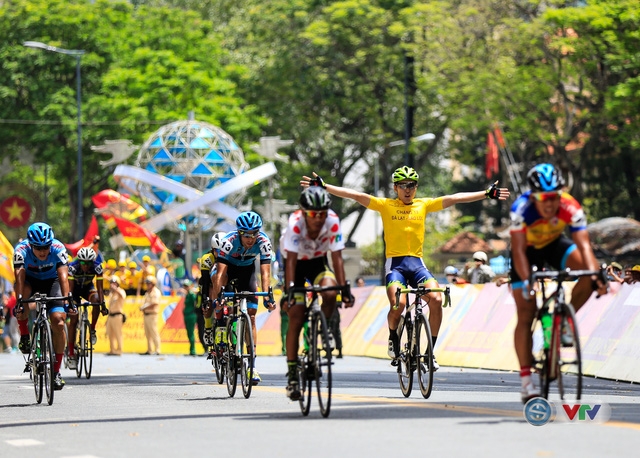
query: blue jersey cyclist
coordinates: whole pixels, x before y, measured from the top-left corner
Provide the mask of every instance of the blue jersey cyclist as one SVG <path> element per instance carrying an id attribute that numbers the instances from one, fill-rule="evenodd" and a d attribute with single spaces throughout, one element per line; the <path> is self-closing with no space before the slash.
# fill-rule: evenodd
<path id="1" fill-rule="evenodd" d="M 510 275 L 513 296 L 516 304 L 518 318 L 514 334 L 515 349 L 520 364 L 521 386 L 521 398 L 524 403 L 541 394 L 531 378 L 532 339 L 531 328 L 537 310 L 534 298 L 529 295 L 528 280 L 532 264 L 542 269 L 547 264 L 556 269 L 582 269 L 595 270 L 599 267 L 590 242 L 585 214 L 579 203 L 569 194 L 563 191 L 564 180 L 560 171 L 551 164 L 543 163 L 535 166 L 528 172 L 527 179 L 531 189 L 518 198 L 511 207 L 511 251 L 512 267 Z M 572 304 L 576 311 L 583 305 L 596 288 L 600 294 L 606 294 L 606 286 L 597 278 L 582 277 L 577 283 L 572 292 Z M 568 227 L 571 239 L 563 234 Z"/>
<path id="2" fill-rule="evenodd" d="M 212 278 L 210 293 L 210 298 L 217 298 L 223 286 L 233 279 L 237 280 L 236 287 L 238 291 L 257 291 L 257 283 L 255 263 L 259 261 L 261 282 L 261 290 L 265 292 L 269 290 L 271 274 L 272 244 L 268 236 L 260 230 L 263 224 L 260 216 L 252 211 L 240 213 L 236 220 L 237 230 L 229 233 L 223 238 L 220 244 L 219 254 L 216 260 L 217 269 Z M 254 344 L 254 350 L 257 345 L 257 336 L 255 320 L 258 305 L 256 300 L 248 300 L 248 313 L 251 321 Z M 264 297 L 264 304 L 270 311 L 275 309 L 275 303 Z M 252 384 L 258 384 L 261 379 L 254 366 Z M 214 308 L 219 308 L 217 301 L 214 301 Z"/>
<path id="3" fill-rule="evenodd" d="M 352 199 L 364 206 L 380 213 L 382 219 L 386 249 L 386 260 L 385 264 L 387 295 L 390 303 L 390 309 L 387 316 L 389 331 L 388 353 L 392 360 L 392 365 L 396 365 L 399 352 L 399 338 L 397 330 L 405 305 L 406 297 L 402 294 L 400 303 L 396 305 L 395 292 L 400 287 L 424 285 L 429 288 L 438 287 L 438 283 L 430 271 L 426 267 L 422 258 L 425 232 L 425 219 L 428 213 L 439 211 L 456 204 L 478 201 L 486 198 L 506 200 L 510 194 L 507 188 L 497 188 L 497 182 L 486 190 L 474 192 L 465 192 L 434 198 L 416 198 L 419 176 L 415 169 L 404 166 L 395 170 L 392 177 L 395 198 L 381 198 L 347 188 L 324 184 L 321 178 L 314 173 L 314 179 L 304 176 L 300 183 L 304 186 L 319 184 L 324 185 L 329 193 L 339 197 Z M 433 292 L 422 297 L 429 305 L 429 323 L 432 331 L 434 347 L 438 335 L 442 319 L 442 294 Z M 439 368 L 434 356 L 434 371 Z"/>
<path id="4" fill-rule="evenodd" d="M 15 247 L 13 261 L 15 276 L 14 290 L 17 298 L 29 298 L 35 293 L 41 293 L 51 297 L 57 297 L 68 296 L 70 292 L 68 278 L 68 256 L 64 245 L 54 237 L 54 232 L 48 224 L 42 222 L 38 222 L 31 225 L 27 231 L 27 239 L 22 241 Z M 54 369 L 54 389 L 61 390 L 65 383 L 60 374 L 60 370 L 65 344 L 64 326 L 68 304 L 64 301 L 58 301 L 47 304 L 49 318 L 51 326 L 55 356 Z M 28 354 L 30 350 L 30 341 L 28 325 L 29 308 L 33 308 L 33 303 L 26 307 L 19 303 L 15 310 L 21 336 L 19 346 L 22 353 Z"/>
<path id="5" fill-rule="evenodd" d="M 84 299 L 92 303 L 101 304 L 99 309 L 98 305 L 92 307 L 92 317 L 90 325 L 90 337 L 93 346 L 97 341 L 96 331 L 95 329 L 100 313 L 107 316 L 108 310 L 104 304 L 103 281 L 103 269 L 102 264 L 93 248 L 89 247 L 84 247 L 79 249 L 75 260 L 70 263 L 68 267 L 69 271 L 69 286 L 73 296 L 74 301 L 77 305 Z M 78 314 L 70 314 L 70 321 L 68 329 L 68 339 L 69 369 L 76 369 L 77 365 L 75 354 L 76 328 L 78 321 Z"/>

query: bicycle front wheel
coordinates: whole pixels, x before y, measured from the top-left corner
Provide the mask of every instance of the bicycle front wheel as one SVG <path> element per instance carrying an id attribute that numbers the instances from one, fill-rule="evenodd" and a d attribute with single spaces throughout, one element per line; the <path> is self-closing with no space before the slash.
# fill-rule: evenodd
<path id="1" fill-rule="evenodd" d="M 332 373 L 331 369 L 332 363 L 332 351 L 330 345 L 326 318 L 322 312 L 318 311 L 313 313 L 312 320 L 310 354 L 313 359 L 314 371 L 314 376 L 320 410 L 323 417 L 328 417 L 330 413 L 331 403 L 332 381 Z"/>
<path id="2" fill-rule="evenodd" d="M 227 367 L 226 381 L 228 393 L 230 397 L 234 397 L 237 387 L 237 380 L 238 376 L 236 351 L 235 330 L 231 321 L 227 322 L 227 332 L 228 340 L 227 344 L 228 352 L 228 356 L 226 361 Z"/>
<path id="3" fill-rule="evenodd" d="M 413 371 L 411 366 L 412 358 L 411 351 L 412 329 L 412 322 L 410 321 L 410 317 L 405 316 L 400 322 L 397 332 L 399 339 L 399 356 L 397 359 L 397 368 L 398 378 L 402 394 L 406 397 L 409 397 L 412 391 L 413 379 Z"/>
<path id="4" fill-rule="evenodd" d="M 432 390 L 434 369 L 433 362 L 433 341 L 429 323 L 424 314 L 419 314 L 416 318 L 416 323 L 415 361 L 417 368 L 418 379 L 421 393 L 425 399 L 429 398 Z"/>
<path id="5" fill-rule="evenodd" d="M 214 369 L 216 374 L 216 378 L 219 384 L 224 383 L 224 376 L 226 368 L 226 364 L 224 362 L 224 358 L 222 358 L 222 351 L 221 344 L 217 344 L 209 349 L 212 362 Z"/>
<path id="6" fill-rule="evenodd" d="M 55 355 L 53 347 L 52 336 L 50 325 L 48 321 L 44 321 L 41 326 L 40 335 L 40 365 L 43 375 L 45 389 L 47 401 L 49 405 L 52 405 L 54 398 L 54 381 L 55 373 L 54 371 Z"/>
<path id="7" fill-rule="evenodd" d="M 80 378 L 82 376 L 86 337 L 85 333 L 85 328 L 82 324 L 82 318 L 80 317 L 77 324 L 76 329 L 76 338 L 77 342 L 75 346 L 76 372 L 77 378 Z"/>
<path id="8" fill-rule="evenodd" d="M 93 346 L 91 339 L 90 325 L 88 320 L 85 321 L 83 321 L 84 332 L 83 333 L 84 339 L 84 343 L 83 362 L 85 375 L 86 379 L 90 379 L 92 370 Z"/>
<path id="9" fill-rule="evenodd" d="M 299 405 L 303 416 L 308 416 L 310 410 L 313 376 L 313 369 L 310 362 L 310 353 L 307 353 L 300 356 L 298 360 L 298 377 L 300 393 Z"/>
<path id="10" fill-rule="evenodd" d="M 36 323 L 33 328 L 30 353 L 29 358 L 31 375 L 34 386 L 36 401 L 39 405 L 42 402 L 44 389 L 44 374 L 40 362 L 42 357 L 41 336 L 41 332 L 39 327 Z"/>
<path id="11" fill-rule="evenodd" d="M 239 364 L 240 370 L 240 378 L 244 397 L 248 399 L 250 397 L 252 389 L 252 385 L 254 357 L 254 344 L 251 324 L 249 316 L 247 313 L 242 313 L 238 320 L 238 326 L 241 326 L 241 330 L 237 344 L 237 347 L 241 353 Z"/>
<path id="12" fill-rule="evenodd" d="M 554 317 L 554 326 L 556 318 L 559 324 L 554 328 L 557 332 L 559 344 L 556 345 L 557 353 L 556 361 L 557 383 L 559 393 L 562 400 L 569 401 L 576 401 L 581 399 L 582 383 L 582 366 L 580 342 L 574 310 L 572 304 L 566 304 L 561 313 Z"/>

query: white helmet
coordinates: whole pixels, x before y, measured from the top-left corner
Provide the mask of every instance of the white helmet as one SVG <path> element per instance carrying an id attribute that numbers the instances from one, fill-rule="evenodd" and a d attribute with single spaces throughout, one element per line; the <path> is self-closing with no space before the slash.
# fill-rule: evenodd
<path id="1" fill-rule="evenodd" d="M 78 260 L 87 262 L 94 261 L 96 258 L 96 254 L 94 250 L 92 248 L 88 247 L 82 247 L 84 248 L 80 248 L 77 254 L 77 258 Z"/>
<path id="2" fill-rule="evenodd" d="M 221 249 L 222 247 L 222 239 L 226 236 L 226 232 L 219 232 L 215 234 L 214 234 L 211 239 L 211 248 L 214 249 Z"/>
<path id="3" fill-rule="evenodd" d="M 473 256 L 474 262 L 475 260 L 482 261 L 485 265 L 488 261 L 487 254 L 481 251 L 478 251 L 474 253 Z"/>
<path id="4" fill-rule="evenodd" d="M 456 275 L 458 274 L 458 270 L 456 267 L 449 265 L 444 270 L 445 275 Z"/>

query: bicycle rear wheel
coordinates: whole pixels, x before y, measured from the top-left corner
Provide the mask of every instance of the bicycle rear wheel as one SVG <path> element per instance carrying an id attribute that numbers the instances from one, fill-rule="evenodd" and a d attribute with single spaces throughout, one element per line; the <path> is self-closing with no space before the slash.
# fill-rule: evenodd
<path id="1" fill-rule="evenodd" d="M 538 373 L 540 381 L 541 396 L 548 400 L 549 389 L 551 381 L 549 371 L 549 349 L 545 348 L 543 331 L 540 316 L 540 310 L 538 310 L 536 318 L 533 323 L 532 328 L 532 367 L 534 371 Z"/>
<path id="2" fill-rule="evenodd" d="M 55 355 L 53 348 L 51 329 L 48 321 L 44 321 L 41 328 L 40 335 L 40 364 L 43 374 L 44 383 L 47 401 L 49 405 L 52 405 L 54 398 L 54 381 L 55 373 L 54 371 Z"/>
<path id="3" fill-rule="evenodd" d="M 330 413 L 331 403 L 332 381 L 332 373 L 331 369 L 332 363 L 332 353 L 329 340 L 328 328 L 325 316 L 322 312 L 318 311 L 313 314 L 312 321 L 310 353 L 313 359 L 314 373 L 315 382 L 320 410 L 323 417 L 328 417 Z"/>
<path id="4" fill-rule="evenodd" d="M 432 390 L 433 380 L 433 341 L 429 323 L 423 313 L 416 316 L 416 328 L 415 357 L 418 379 L 421 393 L 425 399 L 429 398 Z"/>
<path id="5" fill-rule="evenodd" d="M 240 378 L 244 397 L 249 398 L 252 390 L 252 386 L 254 355 L 254 343 L 250 319 L 248 313 L 242 313 L 238 320 L 237 326 L 242 326 L 242 331 L 239 337 L 239 341 L 237 345 L 241 353 L 239 364 L 240 372 Z"/>
<path id="6" fill-rule="evenodd" d="M 84 324 L 85 348 L 83 361 L 84 363 L 84 370 L 86 379 L 90 379 L 92 371 L 93 345 L 91 339 L 90 324 L 88 320 L 83 323 Z"/>
<path id="7" fill-rule="evenodd" d="M 42 402 L 44 389 L 44 373 L 40 364 L 42 351 L 41 346 L 40 327 L 36 324 L 34 324 L 32 335 L 30 355 L 29 358 L 31 375 L 34 386 L 36 401 L 39 405 Z"/>
<path id="8" fill-rule="evenodd" d="M 224 383 L 224 376 L 226 369 L 226 365 L 224 362 L 224 358 L 222 358 L 222 351 L 221 344 L 218 344 L 210 348 L 210 355 L 212 360 L 212 364 L 214 368 L 216 374 L 216 378 L 219 384 Z"/>
<path id="9" fill-rule="evenodd" d="M 411 318 L 406 316 L 401 319 L 397 332 L 399 337 L 399 353 L 397 370 L 399 382 L 402 394 L 406 397 L 409 397 L 412 391 L 413 379 L 413 372 L 411 366 L 411 349 L 412 325 Z"/>
<path id="10" fill-rule="evenodd" d="M 237 383 L 238 373 L 237 368 L 236 345 L 233 341 L 235 338 L 233 324 L 230 320 L 227 324 L 227 332 L 228 340 L 227 344 L 228 352 L 226 375 L 227 389 L 230 397 L 234 397 L 237 387 Z"/>
<path id="11" fill-rule="evenodd" d="M 299 405 L 303 416 L 308 416 L 310 410 L 312 386 L 312 382 L 313 376 L 308 376 L 312 370 L 309 357 L 310 353 L 306 353 L 299 357 L 298 362 L 298 377 L 300 393 Z"/>
<path id="12" fill-rule="evenodd" d="M 571 304 L 566 304 L 561 314 L 557 315 L 558 326 L 557 327 L 559 344 L 556 346 L 558 353 L 556 360 L 557 382 L 558 389 L 561 399 L 567 401 L 576 401 L 581 399 L 582 383 L 582 368 L 580 343 L 574 310 Z M 567 332 L 565 338 L 562 338 L 563 326 L 567 327 Z"/>

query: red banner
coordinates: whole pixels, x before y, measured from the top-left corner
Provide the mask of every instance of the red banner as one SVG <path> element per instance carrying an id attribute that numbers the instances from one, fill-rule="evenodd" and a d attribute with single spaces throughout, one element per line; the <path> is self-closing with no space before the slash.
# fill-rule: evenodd
<path id="1" fill-rule="evenodd" d="M 121 194 L 114 190 L 110 189 L 106 189 L 92 196 L 92 201 L 101 214 L 107 219 L 111 216 L 117 217 L 132 221 L 138 219 L 143 220 L 146 218 L 147 212 L 142 206 L 125 195 Z"/>
<path id="2" fill-rule="evenodd" d="M 99 233 L 99 229 L 96 217 L 92 215 L 92 219 L 89 227 L 83 239 L 71 244 L 64 244 L 69 253 L 74 257 L 76 256 L 78 250 L 83 247 L 92 245 L 93 240 Z"/>
<path id="3" fill-rule="evenodd" d="M 130 245 L 135 246 L 149 246 L 154 253 L 160 253 L 164 251 L 169 251 L 165 245 L 157 235 L 152 233 L 138 224 L 132 222 L 121 218 L 114 218 L 115 222 L 122 235 L 125 242 Z"/>
<path id="4" fill-rule="evenodd" d="M 485 167 L 485 175 L 487 179 L 491 179 L 493 175 L 499 172 L 499 151 L 498 146 L 494 138 L 494 133 L 497 137 L 499 134 L 498 141 L 503 143 L 502 137 L 499 133 L 498 128 L 493 131 L 488 133 L 487 142 L 487 151 Z"/>

